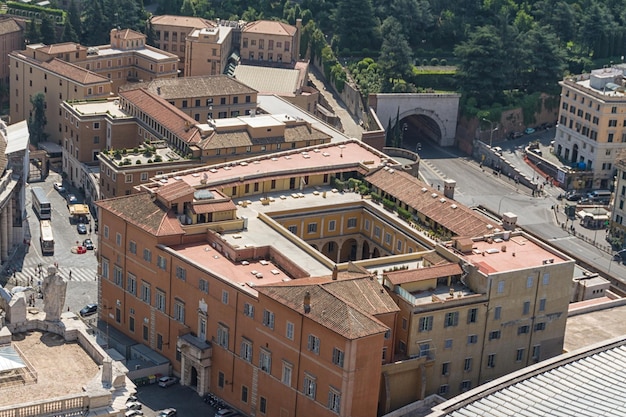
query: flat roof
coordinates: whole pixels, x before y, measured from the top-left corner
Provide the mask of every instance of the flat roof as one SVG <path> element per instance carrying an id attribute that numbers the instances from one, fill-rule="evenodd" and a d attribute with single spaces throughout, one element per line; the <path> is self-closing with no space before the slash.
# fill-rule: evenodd
<path id="1" fill-rule="evenodd" d="M 541 266 L 547 263 L 561 263 L 570 262 L 570 259 L 561 256 L 557 253 L 550 251 L 534 242 L 524 235 L 512 235 L 509 240 L 495 239 L 474 241 L 473 244 L 472 252 L 463 254 L 462 257 L 472 264 L 479 266 L 481 271 L 486 274 L 489 274 L 520 269 L 526 269 Z"/>
<path id="2" fill-rule="evenodd" d="M 103 100 L 99 101 L 87 101 L 67 102 L 65 103 L 82 115 L 98 115 L 109 114 L 115 118 L 132 118 L 127 113 L 120 108 L 118 100 Z"/>
<path id="3" fill-rule="evenodd" d="M 78 343 L 66 342 L 63 337 L 55 334 L 35 330 L 24 333 L 14 334 L 12 343 L 17 349 L 36 374 L 36 383 L 1 386 L 0 408 L 10 408 L 22 403 L 48 400 L 52 398 L 85 393 L 83 387 L 99 374 L 99 367 Z"/>
<path id="4" fill-rule="evenodd" d="M 272 172 L 273 177 L 307 171 L 315 171 L 320 172 L 326 169 L 330 172 L 339 172 L 342 166 L 356 166 L 359 162 L 365 167 L 373 169 L 388 161 L 394 164 L 399 164 L 387 156 L 356 140 L 351 140 L 340 144 L 328 144 L 315 147 L 305 148 L 253 158 L 187 170 L 156 177 L 162 183 L 166 183 L 174 177 L 185 182 L 195 188 L 205 188 L 211 184 L 221 184 L 244 180 L 248 178 L 261 177 L 267 178 L 267 173 Z M 344 153 L 351 156 L 345 159 L 343 157 Z M 209 185 L 203 185 L 202 181 Z"/>

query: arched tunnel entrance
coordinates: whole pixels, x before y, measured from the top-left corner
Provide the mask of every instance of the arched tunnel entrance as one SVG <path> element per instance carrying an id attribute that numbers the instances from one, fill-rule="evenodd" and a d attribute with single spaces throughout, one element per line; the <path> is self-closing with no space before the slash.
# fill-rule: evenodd
<path id="1" fill-rule="evenodd" d="M 402 118 L 399 122 L 399 127 L 400 137 L 397 141 L 396 147 L 402 148 L 419 153 L 422 144 L 426 142 L 432 142 L 436 144 L 441 144 L 442 138 L 442 133 L 439 125 L 436 120 L 426 115 L 414 114 Z"/>

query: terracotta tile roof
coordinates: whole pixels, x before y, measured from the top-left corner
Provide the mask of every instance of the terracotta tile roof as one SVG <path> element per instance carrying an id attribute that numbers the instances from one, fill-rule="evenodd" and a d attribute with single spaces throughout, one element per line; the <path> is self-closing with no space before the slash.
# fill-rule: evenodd
<path id="1" fill-rule="evenodd" d="M 147 232 L 157 236 L 175 235 L 184 233 L 180 223 L 173 213 L 168 212 L 167 208 L 152 199 L 151 195 L 145 191 L 145 193 L 135 194 L 104 200 L 97 201 L 96 204 L 101 208 L 108 211 L 124 220 L 129 222 Z"/>
<path id="2" fill-rule="evenodd" d="M 238 146 L 237 147 L 257 145 L 264 145 L 282 143 L 289 143 L 300 140 L 325 140 L 330 141 L 331 137 L 321 131 L 306 124 L 292 126 L 285 126 L 284 136 L 279 136 L 260 138 L 254 138 L 250 135 L 245 127 L 240 130 L 223 132 L 215 131 L 197 145 L 202 149 L 221 149 Z"/>
<path id="3" fill-rule="evenodd" d="M 190 29 L 201 28 L 211 28 L 217 26 L 215 22 L 205 19 L 197 17 L 184 16 L 170 15 L 162 15 L 158 16 L 152 16 L 149 21 L 153 24 L 175 26 L 186 27 Z"/>
<path id="4" fill-rule="evenodd" d="M 121 39 L 128 40 L 137 39 L 141 39 L 145 37 L 145 35 L 139 32 L 135 31 L 131 29 L 123 29 L 121 30 L 117 30 L 116 37 Z"/>
<path id="5" fill-rule="evenodd" d="M 245 33 L 255 33 L 266 34 L 279 35 L 292 36 L 296 33 L 297 29 L 295 26 L 289 25 L 285 23 L 277 21 L 260 20 L 248 23 L 242 30 Z"/>
<path id="6" fill-rule="evenodd" d="M 258 92 L 239 81 L 226 75 L 217 75 L 215 76 L 199 76 L 172 78 L 164 78 L 152 80 L 152 81 L 133 85 L 132 88 L 145 88 L 146 90 L 167 100 L 191 98 L 196 97 L 225 95 L 232 94 L 254 94 Z"/>
<path id="7" fill-rule="evenodd" d="M 385 332 L 389 329 L 378 320 L 335 295 L 323 285 L 301 285 L 297 282 L 289 281 L 286 286 L 280 284 L 264 286 L 255 286 L 258 292 L 305 316 L 336 333 L 348 339 L 355 339 Z M 308 292 L 310 296 L 310 309 L 309 313 L 304 313 L 304 296 Z"/>
<path id="8" fill-rule="evenodd" d="M 195 189 L 186 183 L 182 181 L 175 181 L 175 182 L 164 185 L 158 188 L 156 191 L 160 198 L 167 201 L 172 201 L 186 196 L 193 195 Z"/>
<path id="9" fill-rule="evenodd" d="M 196 214 L 202 214 L 220 212 L 231 210 L 235 210 L 238 208 L 233 201 L 229 200 L 230 201 L 223 201 L 215 202 L 200 204 L 192 204 L 192 212 Z"/>
<path id="10" fill-rule="evenodd" d="M 372 315 L 384 314 L 399 311 L 399 307 L 394 302 L 382 285 L 375 279 L 369 276 L 365 278 L 332 281 L 322 284 L 326 290 L 345 301 Z"/>
<path id="11" fill-rule="evenodd" d="M 171 132 L 189 144 L 197 143 L 202 139 L 199 130 L 195 127 L 196 121 L 192 118 L 162 98 L 155 95 L 143 89 L 133 89 L 120 92 L 119 95 L 130 102 L 142 112 L 150 116 L 167 130 Z"/>
<path id="12" fill-rule="evenodd" d="M 445 265 L 441 265 L 390 272 L 386 273 L 385 275 L 393 285 L 400 285 L 401 284 L 437 278 L 441 278 L 458 275 L 461 275 L 463 271 L 459 265 L 455 263 L 450 263 Z"/>
<path id="13" fill-rule="evenodd" d="M 43 69 L 70 79 L 80 85 L 87 85 L 111 83 L 113 82 L 109 79 L 73 64 L 56 58 L 46 62 L 43 62 L 32 60 L 33 64 L 39 66 Z"/>
<path id="14" fill-rule="evenodd" d="M 0 35 L 3 35 L 15 32 L 21 31 L 22 29 L 20 25 L 14 20 L 16 19 L 9 18 L 0 20 Z"/>
<path id="15" fill-rule="evenodd" d="M 438 192 L 420 180 L 403 171 L 388 169 L 380 169 L 367 176 L 366 180 L 383 191 L 414 208 L 420 213 L 451 231 L 456 236 L 473 237 L 482 236 L 492 232 L 498 225 L 481 216 L 469 208 L 459 203 L 444 197 L 442 193 Z"/>
<path id="16" fill-rule="evenodd" d="M 44 45 L 36 50 L 41 51 L 49 55 L 54 55 L 68 52 L 72 52 L 83 49 L 87 49 L 77 43 L 71 42 L 64 43 L 60 43 L 49 45 Z"/>

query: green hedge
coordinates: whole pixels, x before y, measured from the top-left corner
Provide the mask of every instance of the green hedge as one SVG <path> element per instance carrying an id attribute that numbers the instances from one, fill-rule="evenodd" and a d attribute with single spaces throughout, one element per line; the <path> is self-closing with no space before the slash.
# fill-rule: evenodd
<path id="1" fill-rule="evenodd" d="M 65 12 L 60 9 L 56 9 L 39 6 L 10 1 L 6 3 L 8 8 L 11 9 L 30 11 L 38 13 L 43 13 L 63 17 L 65 16 Z"/>

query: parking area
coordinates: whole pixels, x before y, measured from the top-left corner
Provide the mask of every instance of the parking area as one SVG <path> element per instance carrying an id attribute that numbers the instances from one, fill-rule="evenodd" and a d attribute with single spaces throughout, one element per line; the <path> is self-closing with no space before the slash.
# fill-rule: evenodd
<path id="1" fill-rule="evenodd" d="M 177 417 L 195 417 L 200 416 L 209 417 L 213 417 L 216 411 L 206 403 L 202 399 L 192 388 L 183 386 L 176 384 L 166 388 L 159 387 L 156 383 L 137 387 L 137 400 L 143 404 L 143 410 L 145 417 L 156 417 L 158 410 L 169 408 L 173 408 L 177 410 Z"/>

